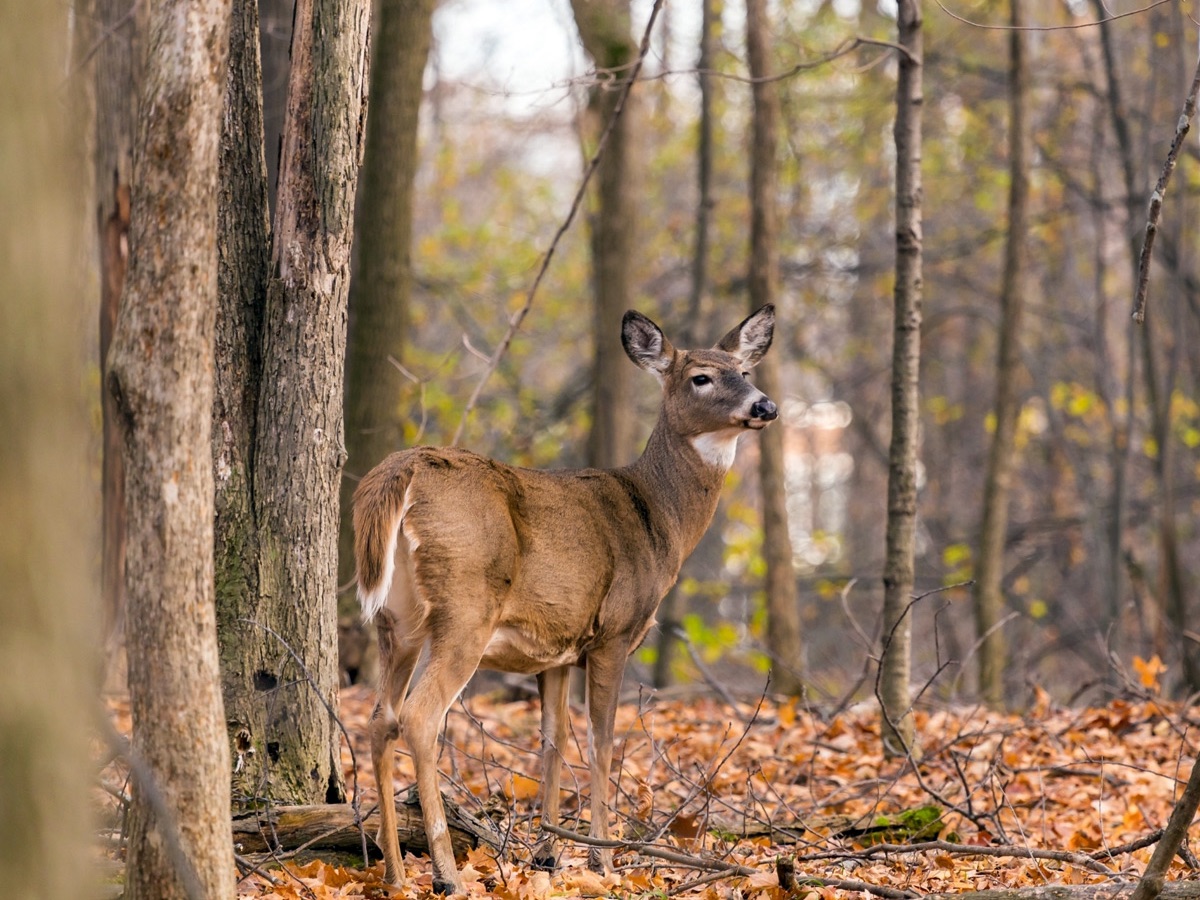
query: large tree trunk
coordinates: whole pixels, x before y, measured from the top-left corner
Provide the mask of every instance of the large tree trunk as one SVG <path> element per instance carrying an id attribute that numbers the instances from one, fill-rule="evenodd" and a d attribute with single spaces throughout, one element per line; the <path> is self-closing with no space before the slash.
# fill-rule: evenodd
<path id="1" fill-rule="evenodd" d="M 210 440 L 213 387 L 213 333 L 216 310 L 218 152 L 229 23 L 228 7 L 217 0 L 165 0 L 151 8 L 135 162 L 129 280 L 115 334 L 107 383 L 116 398 L 125 446 L 129 557 L 126 565 L 127 631 L 134 751 L 155 784 L 135 784 L 128 839 L 126 897 L 185 897 L 199 889 L 209 897 L 233 896 L 235 879 L 229 833 L 229 765 L 221 695 L 213 595 L 213 489 Z M 177 841 L 190 865 L 179 871 L 170 851 Z M 150 791 L 159 792 L 171 822 L 155 812 Z"/>
<path id="2" fill-rule="evenodd" d="M 763 512 L 763 551 L 766 563 L 767 645 L 772 661 L 772 688 L 779 692 L 798 696 L 803 689 L 801 628 L 791 541 L 788 527 L 783 428 L 765 430 L 760 437 L 760 475 Z M 779 102 L 775 83 L 758 80 L 752 86 L 754 104 L 750 177 L 751 211 L 749 289 L 751 310 L 778 301 L 778 232 L 776 155 Z M 765 0 L 748 0 L 746 11 L 747 50 L 751 79 L 761 79 L 767 74 L 769 25 Z M 778 357 L 765 357 L 757 370 L 757 382 L 764 393 L 782 403 Z"/>
<path id="3" fill-rule="evenodd" d="M 370 6 L 367 0 L 299 0 L 296 11 L 287 120 L 284 135 L 264 330 L 263 367 L 254 458 L 253 493 L 259 532 L 258 585 L 263 604 L 256 627 L 278 633 L 262 635 L 264 656 L 279 662 L 253 676 L 260 691 L 275 691 L 268 704 L 273 718 L 267 752 L 273 790 L 294 802 L 336 802 L 344 795 L 333 715 L 337 696 L 336 611 L 339 488 L 344 460 L 342 405 L 353 201 L 362 151 Z"/>
<path id="4" fill-rule="evenodd" d="M 347 477 L 343 479 L 339 577 L 343 583 L 353 577 L 353 537 L 350 501 L 357 481 L 388 454 L 404 446 L 400 401 L 406 381 L 390 359 L 402 360 L 412 288 L 411 254 L 413 185 L 419 162 L 417 136 L 423 77 L 430 48 L 433 0 L 381 0 L 376 7 L 373 31 L 370 102 L 365 153 L 355 226 L 356 258 L 350 293 L 350 317 L 346 371 L 346 407 Z"/>
<path id="5" fill-rule="evenodd" d="M 63 83 L 67 5 L 2 0 L 0 10 L 5 32 L 5 54 L 0 60 L 0 94 L 4 99 L 4 136 L 0 143 L 0 274 L 5 289 L 0 316 L 0 492 L 5 507 L 0 526 L 0 763 L 0 880 L 6 897 L 64 900 L 88 893 L 87 863 L 91 841 L 88 794 L 92 772 L 87 735 L 95 704 L 96 601 L 94 524 L 98 517 L 88 456 L 92 437 L 85 396 L 84 325 L 95 311 L 81 278 L 84 181 L 76 149 L 84 143 L 83 127 L 70 127 Z"/>
<path id="6" fill-rule="evenodd" d="M 886 755 L 902 755 L 916 749 L 913 719 L 910 707 L 911 623 L 917 508 L 916 462 L 918 449 L 920 336 L 922 300 L 921 118 L 922 100 L 922 18 L 919 0 L 900 0 L 898 11 L 899 36 L 897 106 L 894 134 L 896 150 L 896 272 L 894 292 L 894 341 L 891 382 L 892 413 L 887 504 L 886 555 L 884 572 L 883 641 L 880 679 L 881 735 Z"/>
<path id="7" fill-rule="evenodd" d="M 215 485 L 215 597 L 221 653 L 221 672 L 229 743 L 234 760 L 232 794 L 235 807 L 258 800 L 265 792 L 270 696 L 261 691 L 262 674 L 278 671 L 281 648 L 250 622 L 269 620 L 258 585 L 258 527 L 252 491 L 258 398 L 261 388 L 263 324 L 269 257 L 269 234 L 258 30 L 258 6 L 255 0 L 235 0 L 231 20 L 230 49 L 221 150 L 219 304 L 215 335 L 216 360 L 212 436 Z"/>
<path id="8" fill-rule="evenodd" d="M 979 688 L 982 698 L 995 707 L 1004 702 L 1004 677 L 1007 653 L 1004 635 L 999 625 L 1005 607 L 1001 587 L 1019 401 L 1016 382 L 1020 363 L 1020 333 L 1025 297 L 1024 273 L 1029 184 L 1027 171 L 1026 78 L 1021 0 L 1010 0 L 1009 137 L 1009 222 L 1000 295 L 1001 320 L 999 325 L 994 412 L 995 425 L 985 474 L 980 542 L 975 578 L 974 607 L 979 653 Z"/>
<path id="9" fill-rule="evenodd" d="M 213 451 L 218 491 L 218 597 L 229 740 L 236 758 L 234 802 L 320 803 L 341 800 L 343 790 L 333 713 L 337 689 L 336 579 L 339 482 L 344 456 L 341 412 L 353 198 L 361 156 L 369 9 L 366 0 L 318 0 L 297 5 L 276 225 L 268 247 L 264 132 L 255 3 L 243 0 L 236 6 L 223 152 L 221 316 L 217 327 L 220 377 Z"/>
<path id="10" fill-rule="evenodd" d="M 94 0 L 95 28 L 89 40 L 98 41 L 94 59 L 94 77 L 96 104 L 94 158 L 100 278 L 100 369 L 105 369 L 126 274 L 128 259 L 130 189 L 137 94 L 136 61 L 139 44 L 139 12 L 123 0 Z M 125 535 L 124 473 L 119 429 L 111 394 L 101 390 L 102 432 L 102 515 L 101 592 L 103 614 L 102 633 L 108 643 L 106 665 L 124 677 L 116 663 L 117 649 L 123 642 Z"/>
<path id="11" fill-rule="evenodd" d="M 634 96 L 631 92 L 620 117 L 611 132 L 597 171 L 596 208 L 590 220 L 593 267 L 595 365 L 593 385 L 593 418 L 588 451 L 589 465 L 608 468 L 630 463 L 635 455 L 633 425 L 632 370 L 620 345 L 621 319 L 630 304 L 631 259 L 637 246 L 631 164 L 634 148 Z M 591 92 L 589 108 L 592 135 L 600 135 L 613 113 L 621 93 L 618 86 L 636 57 L 637 48 L 632 36 L 629 0 L 571 0 L 574 16 L 584 47 L 593 60 L 601 81 Z"/>

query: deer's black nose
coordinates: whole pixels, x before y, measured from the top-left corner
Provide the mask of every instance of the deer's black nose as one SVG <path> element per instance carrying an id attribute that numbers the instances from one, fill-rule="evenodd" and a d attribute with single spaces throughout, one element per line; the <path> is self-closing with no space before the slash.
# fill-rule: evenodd
<path id="1" fill-rule="evenodd" d="M 769 421 L 776 419 L 778 415 L 777 405 L 768 398 L 764 398 L 755 402 L 750 409 L 751 418 Z"/>

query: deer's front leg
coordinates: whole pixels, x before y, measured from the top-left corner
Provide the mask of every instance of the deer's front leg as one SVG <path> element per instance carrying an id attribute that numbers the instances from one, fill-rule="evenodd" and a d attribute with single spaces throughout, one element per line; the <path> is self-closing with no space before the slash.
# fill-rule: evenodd
<path id="1" fill-rule="evenodd" d="M 568 722 L 567 704 L 570 666 L 563 666 L 538 674 L 538 683 L 541 700 L 542 760 L 542 780 L 540 802 L 542 824 L 559 825 L 560 783 L 562 760 L 562 748 L 566 739 Z M 555 836 L 544 831 L 533 851 L 532 862 L 534 867 L 553 871 L 558 865 L 560 843 Z"/>
<path id="2" fill-rule="evenodd" d="M 590 837 L 599 840 L 608 840 L 608 799 L 616 708 L 627 654 L 623 646 L 614 652 L 610 647 L 599 653 L 589 653 L 587 663 L 587 701 L 591 732 L 589 751 L 591 782 L 591 812 Z M 601 874 L 612 870 L 612 849 L 593 846 L 589 851 L 589 868 Z"/>

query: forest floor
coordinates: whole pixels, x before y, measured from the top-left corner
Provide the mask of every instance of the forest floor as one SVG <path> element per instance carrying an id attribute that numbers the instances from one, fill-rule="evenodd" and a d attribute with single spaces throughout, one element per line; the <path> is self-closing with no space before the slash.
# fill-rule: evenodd
<path id="1" fill-rule="evenodd" d="M 502 850 L 480 847 L 461 860 L 468 897 L 525 900 L 579 896 L 735 898 L 832 897 L 865 891 L 886 897 L 1045 885 L 1088 885 L 1137 879 L 1197 754 L 1195 711 L 1150 698 L 1113 702 L 1104 708 L 1058 709 L 1045 696 L 1024 715 L 1007 715 L 972 706 L 917 711 L 922 754 L 918 766 L 881 755 L 877 707 L 868 702 L 822 718 L 791 702 L 648 698 L 619 709 L 613 779 L 613 834 L 628 845 L 616 853 L 616 872 L 603 878 L 586 870 L 587 845 L 568 845 L 557 873 L 538 872 L 527 864 L 536 829 L 539 717 L 537 700 L 506 701 L 479 695 L 451 708 L 441 760 L 445 793 L 465 810 L 490 817 L 503 837 Z M 432 875 L 427 857 L 409 855 L 407 887 L 393 892 L 382 883 L 382 862 L 362 869 L 311 856 L 264 860 L 241 880 L 238 896 L 287 899 L 429 897 Z M 365 687 L 343 689 L 340 715 L 354 748 L 342 744 L 347 787 L 364 811 L 377 802 L 364 733 L 374 695 Z M 587 817 L 586 725 L 577 710 L 562 784 L 565 826 L 575 828 Z M 396 779 L 402 794 L 413 781 L 412 765 L 401 740 Z M 1169 879 L 1200 879 L 1187 852 L 1171 868 Z M 799 887 L 783 889 L 790 861 Z M 127 725 L 126 710 L 115 704 L 118 726 Z"/>

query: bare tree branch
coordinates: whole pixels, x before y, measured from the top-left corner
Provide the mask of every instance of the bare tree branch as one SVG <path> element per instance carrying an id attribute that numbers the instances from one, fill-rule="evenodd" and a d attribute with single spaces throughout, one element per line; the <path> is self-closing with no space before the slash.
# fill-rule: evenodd
<path id="1" fill-rule="evenodd" d="M 1195 113 L 1197 96 L 1200 91 L 1200 57 L 1198 57 L 1192 83 L 1177 124 L 1176 131 L 1157 183 L 1150 199 L 1143 246 L 1140 256 L 1132 319 L 1139 325 L 1144 323 L 1152 251 L 1157 232 L 1166 189 L 1175 168 L 1179 152 L 1190 129 L 1191 121 Z"/>

